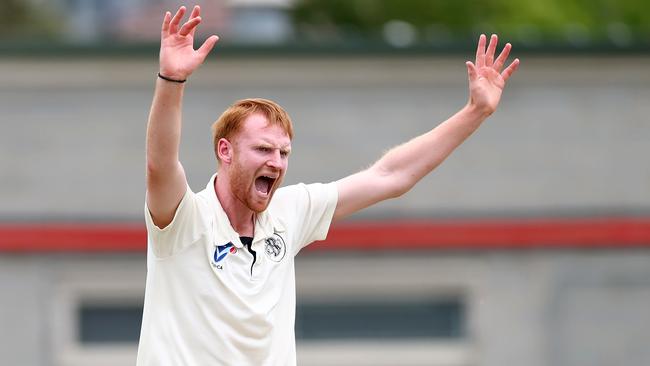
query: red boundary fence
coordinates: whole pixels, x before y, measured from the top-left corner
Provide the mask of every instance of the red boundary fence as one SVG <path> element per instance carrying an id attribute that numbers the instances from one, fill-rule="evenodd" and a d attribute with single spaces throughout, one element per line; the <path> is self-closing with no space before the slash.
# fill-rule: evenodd
<path id="1" fill-rule="evenodd" d="M 332 250 L 412 250 L 435 249 L 515 249 L 538 248 L 599 248 L 650 247 L 650 218 L 629 218 L 510 219 L 424 220 L 392 221 L 353 221 L 334 225 L 325 241 L 309 246 L 309 250 L 323 251 Z M 41 252 L 144 252 L 146 245 L 146 231 L 143 224 L 137 223 L 31 223 L 0 223 L 0 252 L 24 253 Z"/>

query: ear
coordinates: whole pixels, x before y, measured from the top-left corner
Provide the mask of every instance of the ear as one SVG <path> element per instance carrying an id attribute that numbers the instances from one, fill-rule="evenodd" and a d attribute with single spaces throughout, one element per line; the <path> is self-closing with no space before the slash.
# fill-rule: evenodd
<path id="1" fill-rule="evenodd" d="M 216 151 L 218 159 L 222 162 L 226 164 L 231 164 L 233 157 L 233 153 L 234 153 L 232 144 L 225 138 L 221 138 L 218 142 Z"/>

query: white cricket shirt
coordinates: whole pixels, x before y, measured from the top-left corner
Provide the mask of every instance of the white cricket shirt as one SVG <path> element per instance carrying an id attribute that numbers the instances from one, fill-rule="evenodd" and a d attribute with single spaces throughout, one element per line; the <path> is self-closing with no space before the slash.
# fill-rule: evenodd
<path id="1" fill-rule="evenodd" d="M 188 187 L 171 223 L 162 230 L 156 227 L 145 204 L 145 213 L 148 236 L 147 275 L 143 318 L 137 360 L 137 366 L 186 365 L 296 365 L 294 324 L 295 318 L 295 284 L 294 257 L 300 249 L 312 242 L 326 237 L 337 202 L 338 195 L 335 183 L 325 184 L 300 184 L 281 188 L 277 190 L 267 210 L 257 216 L 251 249 L 257 254 L 253 265 L 253 256 L 242 244 L 220 204 L 214 190 L 215 174 L 204 190 L 196 194 Z"/>

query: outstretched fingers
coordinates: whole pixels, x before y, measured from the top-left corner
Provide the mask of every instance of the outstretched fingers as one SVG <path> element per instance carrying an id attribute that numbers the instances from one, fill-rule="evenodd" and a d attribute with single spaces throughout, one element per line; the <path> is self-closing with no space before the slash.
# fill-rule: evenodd
<path id="1" fill-rule="evenodd" d="M 500 54 L 495 61 L 493 67 L 497 72 L 500 72 L 504 64 L 507 59 L 510 52 L 511 48 L 512 47 L 510 43 L 506 43 L 506 44 Z"/>
<path id="2" fill-rule="evenodd" d="M 470 83 L 478 78 L 478 72 L 475 65 L 470 61 L 467 61 L 466 64 L 468 71 L 468 76 Z"/>
<path id="3" fill-rule="evenodd" d="M 197 26 L 201 21 L 201 17 L 196 17 L 190 19 L 183 25 L 179 31 L 179 35 L 183 36 L 187 36 L 188 34 L 193 33 Z"/>
<path id="4" fill-rule="evenodd" d="M 194 18 L 199 16 L 200 14 L 200 7 L 197 5 L 195 5 L 192 10 L 191 15 L 190 13 L 190 18 Z"/>
<path id="5" fill-rule="evenodd" d="M 485 52 L 486 36 L 482 33 L 479 38 L 476 54 L 476 57 L 475 64 L 477 68 L 481 68 L 485 66 Z"/>
<path id="6" fill-rule="evenodd" d="M 196 18 L 200 16 L 200 7 L 197 5 L 195 5 L 191 13 L 189 18 L 191 19 Z M 190 32 L 189 34 L 193 37 L 196 30 L 196 28 L 193 28 Z"/>
<path id="7" fill-rule="evenodd" d="M 518 68 L 520 62 L 518 58 L 517 57 L 501 74 L 502 78 L 506 81 L 507 81 L 509 77 L 513 75 L 514 73 Z"/>
<path id="8" fill-rule="evenodd" d="M 172 19 L 170 23 L 169 29 L 169 33 L 172 34 L 176 33 L 178 31 L 178 27 L 187 9 L 183 6 L 181 6 L 178 10 L 177 12 Z"/>
<path id="9" fill-rule="evenodd" d="M 486 55 L 485 66 L 490 67 L 493 65 L 494 60 L 494 56 L 496 48 L 498 42 L 498 38 L 496 34 L 492 34 L 490 38 L 490 41 L 488 45 Z"/>
<path id="10" fill-rule="evenodd" d="M 196 27 L 201 21 L 200 12 L 200 8 L 197 4 L 193 9 L 187 22 L 180 26 L 181 21 L 186 12 L 186 8 L 182 5 L 172 19 L 170 12 L 166 12 L 163 24 L 162 31 L 165 33 L 173 34 L 177 33 L 182 36 L 193 35 L 196 29 Z"/>
<path id="11" fill-rule="evenodd" d="M 171 19 L 171 13 L 168 11 L 167 11 L 164 16 L 164 17 L 162 25 L 162 30 L 160 30 L 164 33 L 167 33 L 169 30 Z"/>
<path id="12" fill-rule="evenodd" d="M 208 39 L 198 48 L 197 52 L 200 56 L 202 60 L 205 59 L 216 43 L 219 39 L 219 37 L 215 35 L 208 37 Z"/>

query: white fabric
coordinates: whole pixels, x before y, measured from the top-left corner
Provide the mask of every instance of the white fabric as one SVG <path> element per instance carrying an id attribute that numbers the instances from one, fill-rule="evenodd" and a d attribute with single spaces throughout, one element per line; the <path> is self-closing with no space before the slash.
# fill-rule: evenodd
<path id="1" fill-rule="evenodd" d="M 213 176 L 205 190 L 195 194 L 188 187 L 171 223 L 162 230 L 156 227 L 145 204 L 145 213 L 148 236 L 147 276 L 143 318 L 137 360 L 137 366 L 154 365 L 296 365 L 294 328 L 295 314 L 295 286 L 294 257 L 301 248 L 314 241 L 326 238 L 338 197 L 335 184 L 299 184 L 278 189 L 267 210 L 257 217 L 252 248 L 256 253 L 256 260 L 251 272 L 253 257 L 242 245 L 238 235 L 233 229 L 215 194 Z M 231 248 L 220 247 L 228 243 L 232 244 Z"/>

